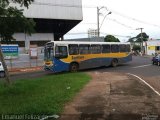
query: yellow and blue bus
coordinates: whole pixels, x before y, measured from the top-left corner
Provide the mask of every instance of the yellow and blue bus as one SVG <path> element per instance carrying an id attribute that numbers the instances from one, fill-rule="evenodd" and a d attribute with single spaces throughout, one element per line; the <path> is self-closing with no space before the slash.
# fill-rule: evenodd
<path id="1" fill-rule="evenodd" d="M 132 60 L 131 49 L 130 45 L 129 43 L 111 42 L 86 42 L 68 41 L 53 41 L 46 43 L 44 51 L 44 69 L 47 71 L 57 72 L 68 71 L 79 71 L 77 70 L 92 68 L 104 66 L 108 66 L 110 65 L 114 67 L 118 65 L 119 64 L 128 62 Z"/>

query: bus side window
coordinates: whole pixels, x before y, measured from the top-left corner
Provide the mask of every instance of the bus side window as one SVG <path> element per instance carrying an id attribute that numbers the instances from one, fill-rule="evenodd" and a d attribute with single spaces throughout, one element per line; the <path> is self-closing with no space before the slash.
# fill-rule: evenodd
<path id="1" fill-rule="evenodd" d="M 79 45 L 79 54 L 89 54 L 90 52 L 89 48 L 90 50 L 90 45 L 81 45 L 83 44 Z"/>
<path id="2" fill-rule="evenodd" d="M 64 58 L 68 57 L 67 48 L 66 46 L 56 46 L 55 51 L 55 57 L 60 58 Z"/>
<path id="3" fill-rule="evenodd" d="M 90 49 L 92 54 L 97 54 L 101 53 L 101 45 L 91 45 L 91 48 Z"/>
<path id="4" fill-rule="evenodd" d="M 102 45 L 102 53 L 110 53 L 111 51 L 110 45 Z"/>
<path id="5" fill-rule="evenodd" d="M 130 45 L 126 45 L 126 52 L 130 52 L 131 50 Z"/>
<path id="6" fill-rule="evenodd" d="M 122 45 L 124 44 L 120 45 L 119 46 L 120 52 L 126 52 L 126 45 Z"/>
<path id="7" fill-rule="evenodd" d="M 114 53 L 118 53 L 119 51 L 119 45 L 111 45 L 111 52 Z"/>
<path id="8" fill-rule="evenodd" d="M 79 53 L 78 45 L 74 44 L 70 44 L 69 47 L 69 54 L 72 55 L 78 55 Z"/>

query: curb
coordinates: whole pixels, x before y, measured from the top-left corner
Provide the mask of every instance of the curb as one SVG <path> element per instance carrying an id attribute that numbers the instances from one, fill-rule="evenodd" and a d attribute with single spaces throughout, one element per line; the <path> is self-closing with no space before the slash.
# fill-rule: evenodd
<path id="1" fill-rule="evenodd" d="M 10 74 L 15 74 L 29 72 L 39 71 L 43 70 L 43 67 L 42 66 L 38 66 L 38 67 L 24 68 L 16 68 L 10 69 L 8 70 Z"/>

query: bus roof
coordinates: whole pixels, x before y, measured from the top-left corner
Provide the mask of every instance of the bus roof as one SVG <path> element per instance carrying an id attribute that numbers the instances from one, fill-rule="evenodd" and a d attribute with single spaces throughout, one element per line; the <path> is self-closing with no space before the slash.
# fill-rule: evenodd
<path id="1" fill-rule="evenodd" d="M 107 44 L 131 44 L 128 42 L 123 43 L 125 42 L 92 42 L 78 41 L 51 41 L 45 44 L 51 43 L 60 44 L 102 44 L 100 45 Z"/>

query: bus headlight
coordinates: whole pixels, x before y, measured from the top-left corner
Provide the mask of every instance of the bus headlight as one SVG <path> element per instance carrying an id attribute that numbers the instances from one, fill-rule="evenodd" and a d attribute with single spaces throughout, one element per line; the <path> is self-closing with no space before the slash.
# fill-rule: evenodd
<path id="1" fill-rule="evenodd" d="M 53 64 L 53 62 L 51 61 L 45 61 L 45 65 L 48 66 L 52 66 Z"/>

